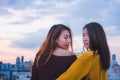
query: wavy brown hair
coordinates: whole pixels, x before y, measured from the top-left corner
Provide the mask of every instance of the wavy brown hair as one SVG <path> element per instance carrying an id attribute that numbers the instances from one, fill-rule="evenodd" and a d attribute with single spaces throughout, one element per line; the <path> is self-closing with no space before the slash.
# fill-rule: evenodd
<path id="1" fill-rule="evenodd" d="M 40 58 L 46 55 L 48 55 L 48 57 L 45 61 L 44 63 L 45 65 L 50 58 L 53 52 L 56 48 L 57 47 L 56 40 L 57 39 L 58 39 L 63 30 L 68 30 L 70 34 L 71 44 L 70 42 L 71 49 L 73 52 L 72 38 L 72 33 L 70 28 L 65 25 L 61 24 L 55 24 L 57 25 L 53 25 L 49 31 L 45 40 L 41 46 L 38 52 L 37 52 L 35 60 L 36 64 L 34 65 L 39 66 L 39 64 Z"/>
<path id="2" fill-rule="evenodd" d="M 93 50 L 95 55 L 97 50 L 97 54 L 101 55 L 100 56 L 100 60 L 102 69 L 106 69 L 105 70 L 109 69 L 110 65 L 110 53 L 109 48 L 107 42 L 106 36 L 102 26 L 98 23 L 94 22 L 93 22 L 86 24 L 83 28 L 83 30 L 86 28 L 88 32 L 90 45 L 90 50 Z"/>

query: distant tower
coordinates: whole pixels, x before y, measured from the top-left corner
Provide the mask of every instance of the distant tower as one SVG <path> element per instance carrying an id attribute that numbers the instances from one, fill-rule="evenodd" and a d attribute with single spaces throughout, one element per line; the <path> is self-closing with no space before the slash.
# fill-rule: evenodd
<path id="1" fill-rule="evenodd" d="M 24 56 L 21 56 L 21 61 L 23 64 L 24 60 Z"/>
<path id="2" fill-rule="evenodd" d="M 114 54 L 113 53 L 112 58 L 111 64 L 112 63 L 111 65 L 115 65 L 113 66 L 118 65 L 118 62 L 116 60 L 116 55 Z"/>
<path id="3" fill-rule="evenodd" d="M 20 64 L 20 57 L 17 57 L 16 60 L 16 64 Z"/>
<path id="4" fill-rule="evenodd" d="M 0 61 L 0 64 L 2 64 L 2 61 Z"/>
<path id="5" fill-rule="evenodd" d="M 114 53 L 112 56 L 112 60 L 115 61 L 116 61 L 116 55 Z"/>

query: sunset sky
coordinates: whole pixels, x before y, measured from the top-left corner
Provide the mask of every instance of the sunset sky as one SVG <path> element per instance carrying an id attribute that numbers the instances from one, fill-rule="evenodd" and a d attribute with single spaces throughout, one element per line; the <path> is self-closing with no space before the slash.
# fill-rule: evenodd
<path id="1" fill-rule="evenodd" d="M 0 0 L 0 61 L 2 61 L 5 63 L 15 63 L 16 57 L 19 57 L 24 56 L 24 57 L 26 61 L 30 60 L 34 60 L 34 58 L 41 44 L 44 40 L 51 26 L 55 24 L 64 24 L 70 27 L 72 30 L 74 38 L 74 52 L 77 53 L 81 52 L 83 50 L 82 47 L 83 46 L 82 41 L 82 29 L 84 25 L 90 22 L 96 22 L 100 23 L 103 27 L 106 33 L 107 39 L 111 53 L 112 56 L 112 54 L 116 54 L 117 61 L 120 63 L 120 13 L 120 0 L 70 0 Z"/>

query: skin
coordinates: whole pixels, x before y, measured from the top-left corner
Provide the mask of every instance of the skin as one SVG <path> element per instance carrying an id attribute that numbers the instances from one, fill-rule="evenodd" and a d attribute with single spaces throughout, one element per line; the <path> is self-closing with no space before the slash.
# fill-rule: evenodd
<path id="1" fill-rule="evenodd" d="M 59 37 L 56 41 L 57 45 L 58 45 L 54 52 L 53 53 L 54 55 L 59 56 L 69 56 L 74 55 L 74 53 L 70 51 L 69 50 L 71 40 L 69 39 L 71 39 L 69 31 L 65 30 L 63 31 L 62 32 Z"/>
<path id="2" fill-rule="evenodd" d="M 65 31 L 62 31 L 61 35 L 59 37 L 56 41 L 57 44 L 59 48 L 66 49 L 64 50 L 69 50 L 70 42 L 70 35 L 68 31 L 67 30 L 63 30 Z"/>
<path id="3" fill-rule="evenodd" d="M 83 30 L 83 43 L 85 48 L 88 49 L 90 48 L 89 39 L 88 32 L 86 28 Z"/>

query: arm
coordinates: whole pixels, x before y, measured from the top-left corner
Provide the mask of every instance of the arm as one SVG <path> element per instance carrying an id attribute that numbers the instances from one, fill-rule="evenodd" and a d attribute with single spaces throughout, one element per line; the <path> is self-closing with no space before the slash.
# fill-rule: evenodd
<path id="1" fill-rule="evenodd" d="M 90 70 L 93 64 L 94 58 L 93 52 L 92 51 L 88 51 L 84 53 L 70 66 L 70 68 L 59 77 L 58 76 L 57 80 L 80 80 L 89 73 Z"/>

